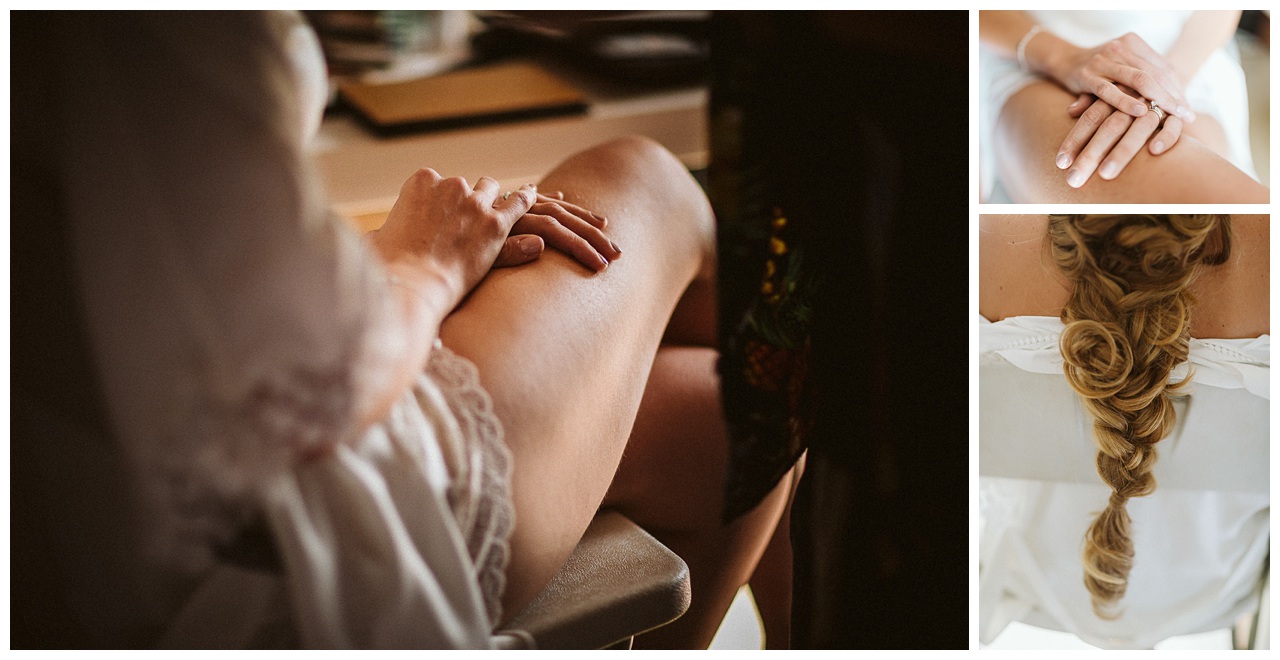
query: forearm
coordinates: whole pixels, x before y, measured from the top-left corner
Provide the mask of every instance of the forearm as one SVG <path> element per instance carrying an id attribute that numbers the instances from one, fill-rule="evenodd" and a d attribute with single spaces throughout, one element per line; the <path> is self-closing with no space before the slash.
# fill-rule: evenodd
<path id="1" fill-rule="evenodd" d="M 1241 11 L 1196 11 L 1187 22 L 1178 38 L 1166 55 L 1167 60 L 1177 73 L 1184 85 L 1188 84 L 1211 54 L 1231 39 L 1239 22 Z"/>
<path id="2" fill-rule="evenodd" d="M 1023 64 L 1029 69 L 1059 82 L 1063 81 L 1062 64 L 1071 52 L 1081 50 L 1077 46 L 1046 30 L 1031 32 L 1037 25 L 1034 20 L 1026 11 L 980 11 L 980 38 L 984 47 L 1001 56 L 1017 61 L 1019 44 L 1023 45 Z"/>
<path id="3" fill-rule="evenodd" d="M 1020 41 L 1036 23 L 1025 11 L 987 11 L 979 11 L 979 21 L 980 41 L 984 47 L 1002 57 L 1015 60 L 1017 56 L 1016 50 Z"/>
<path id="4" fill-rule="evenodd" d="M 408 260 L 396 260 L 387 264 L 389 310 L 381 330 L 373 334 L 371 350 L 376 354 L 374 376 L 366 381 L 367 390 L 364 394 L 358 416 L 362 429 L 385 418 L 393 405 L 411 386 L 414 378 L 423 370 L 444 318 L 452 311 L 454 304 L 447 285 L 429 271 Z"/>

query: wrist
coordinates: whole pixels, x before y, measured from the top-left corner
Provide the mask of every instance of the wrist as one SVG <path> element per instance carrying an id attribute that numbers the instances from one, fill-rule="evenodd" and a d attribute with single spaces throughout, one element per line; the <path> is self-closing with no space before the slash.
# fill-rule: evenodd
<path id="1" fill-rule="evenodd" d="M 1166 62 L 1173 71 L 1184 89 L 1189 85 L 1192 79 L 1198 70 L 1200 63 L 1190 61 L 1180 58 L 1173 53 L 1166 57 Z"/>
<path id="2" fill-rule="evenodd" d="M 1070 59 L 1071 52 L 1081 50 L 1070 43 L 1047 31 L 1041 31 L 1031 37 L 1025 45 L 1024 52 L 1026 68 L 1031 72 L 1043 75 L 1059 82 L 1063 82 L 1063 76 L 1064 62 Z"/>
<path id="3" fill-rule="evenodd" d="M 393 295 L 405 302 L 411 314 L 425 313 L 442 319 L 461 301 L 463 294 L 460 276 L 452 276 L 444 269 L 437 268 L 415 259 L 399 259 L 387 264 L 387 282 L 393 290 Z"/>

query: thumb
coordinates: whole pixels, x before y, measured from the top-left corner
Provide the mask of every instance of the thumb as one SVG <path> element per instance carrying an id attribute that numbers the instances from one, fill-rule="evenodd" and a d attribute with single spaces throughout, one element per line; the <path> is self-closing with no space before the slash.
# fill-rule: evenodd
<path id="1" fill-rule="evenodd" d="M 494 263 L 494 268 L 498 268 L 518 266 L 533 261 L 539 257 L 544 248 L 544 242 L 539 236 L 528 234 L 509 237 L 503 245 Z"/>

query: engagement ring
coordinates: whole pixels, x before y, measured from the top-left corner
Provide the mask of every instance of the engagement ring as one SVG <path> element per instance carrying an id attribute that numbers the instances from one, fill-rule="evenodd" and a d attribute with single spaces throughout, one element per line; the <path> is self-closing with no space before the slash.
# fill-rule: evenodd
<path id="1" fill-rule="evenodd" d="M 1156 114 L 1158 118 L 1158 122 L 1163 122 L 1166 116 L 1166 114 L 1158 105 L 1155 101 L 1149 101 L 1149 109 Z"/>

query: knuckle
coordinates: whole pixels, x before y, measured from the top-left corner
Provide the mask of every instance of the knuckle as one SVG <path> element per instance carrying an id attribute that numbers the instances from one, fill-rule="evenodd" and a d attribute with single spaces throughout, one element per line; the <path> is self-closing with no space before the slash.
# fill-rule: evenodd
<path id="1" fill-rule="evenodd" d="M 417 170 L 406 180 L 405 187 L 423 187 L 428 186 L 438 178 L 438 174 L 433 169 L 424 167 Z"/>
<path id="2" fill-rule="evenodd" d="M 1102 129 L 1109 132 L 1121 132 L 1130 125 L 1128 116 L 1123 113 L 1115 112 L 1103 122 Z"/>
<path id="3" fill-rule="evenodd" d="M 501 235 L 505 236 L 509 228 L 508 223 L 504 221 L 501 215 L 496 213 L 487 213 L 482 216 L 482 227 L 492 235 Z"/>
<path id="4" fill-rule="evenodd" d="M 1104 103 L 1095 103 L 1084 113 L 1083 118 L 1087 120 L 1090 124 L 1095 125 L 1099 124 L 1110 116 L 1112 112 L 1109 106 Z"/>
<path id="5" fill-rule="evenodd" d="M 1150 87 L 1154 81 L 1154 77 L 1150 74 L 1142 70 L 1135 70 L 1131 77 L 1130 82 L 1132 87 L 1139 89 Z"/>

